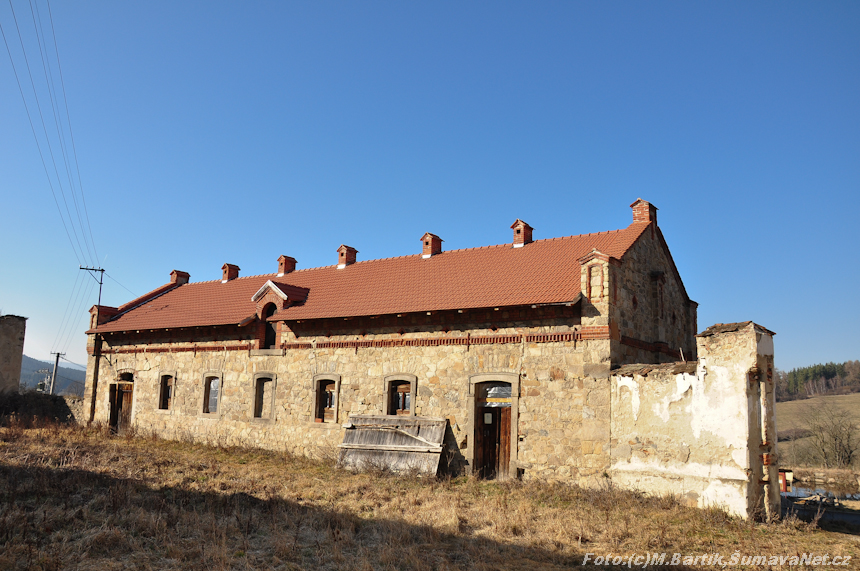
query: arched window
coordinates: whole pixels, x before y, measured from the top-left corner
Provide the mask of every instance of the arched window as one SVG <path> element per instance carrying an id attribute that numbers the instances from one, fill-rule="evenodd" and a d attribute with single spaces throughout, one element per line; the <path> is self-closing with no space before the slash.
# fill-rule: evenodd
<path id="1" fill-rule="evenodd" d="M 215 414 L 218 412 L 220 391 L 220 379 L 216 376 L 208 376 L 205 378 L 204 387 L 203 413 L 208 414 Z"/>
<path id="2" fill-rule="evenodd" d="M 262 317 L 264 321 L 265 329 L 265 336 L 263 346 L 264 349 L 276 348 L 277 339 L 275 323 L 266 320 L 274 314 L 277 309 L 275 303 L 269 303 L 263 308 Z"/>

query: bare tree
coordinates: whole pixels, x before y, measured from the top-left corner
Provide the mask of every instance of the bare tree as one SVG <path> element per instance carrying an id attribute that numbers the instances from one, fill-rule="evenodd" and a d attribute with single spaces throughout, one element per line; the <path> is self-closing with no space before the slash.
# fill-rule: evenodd
<path id="1" fill-rule="evenodd" d="M 850 467 L 857 456 L 860 448 L 860 428 L 857 421 L 851 413 L 829 400 L 823 400 L 807 407 L 805 424 L 810 433 L 812 448 L 811 452 L 822 466 L 829 468 L 841 468 Z"/>

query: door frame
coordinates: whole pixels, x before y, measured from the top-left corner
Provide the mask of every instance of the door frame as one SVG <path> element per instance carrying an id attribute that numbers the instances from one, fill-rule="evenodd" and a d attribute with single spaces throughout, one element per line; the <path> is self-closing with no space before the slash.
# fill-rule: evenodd
<path id="1" fill-rule="evenodd" d="M 465 455 L 471 475 L 477 473 L 474 467 L 477 423 L 475 417 L 477 413 L 476 402 L 477 384 L 489 382 L 503 382 L 511 385 L 511 407 L 510 458 L 507 478 L 516 477 L 518 473 L 518 417 L 520 390 L 520 375 L 516 373 L 483 373 L 469 376 L 469 391 L 467 397 L 467 403 L 469 414 L 466 429 L 468 437 Z M 501 475 L 500 480 L 506 477 Z"/>
<path id="2" fill-rule="evenodd" d="M 133 423 L 134 401 L 134 382 L 132 381 L 118 379 L 109 384 L 109 428 L 112 433 L 119 434 L 126 429 L 131 427 Z M 122 411 L 124 410 L 122 404 L 122 395 L 126 392 L 130 392 L 131 396 L 127 415 L 128 421 L 128 425 L 120 426 L 122 422 Z"/>

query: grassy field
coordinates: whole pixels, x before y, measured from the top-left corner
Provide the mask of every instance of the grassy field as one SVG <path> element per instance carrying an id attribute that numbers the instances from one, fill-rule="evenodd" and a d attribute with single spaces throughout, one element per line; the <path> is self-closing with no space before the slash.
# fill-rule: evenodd
<path id="1" fill-rule="evenodd" d="M 0 569 L 56 570 L 165 569 L 325 569 L 338 570 L 551 569 L 580 568 L 585 553 L 622 555 L 661 552 L 700 555 L 705 553 L 795 555 L 810 552 L 860 557 L 858 536 L 828 531 L 794 520 L 768 525 L 747 522 L 726 516 L 722 511 L 687 508 L 673 498 L 649 498 L 612 488 L 589 490 L 547 483 L 489 482 L 468 478 L 444 480 L 393 476 L 383 473 L 354 474 L 334 468 L 330 461 L 315 461 L 271 452 L 220 448 L 147 438 L 113 438 L 100 429 L 54 426 L 40 429 L 0 428 Z"/>
<path id="2" fill-rule="evenodd" d="M 860 393 L 836 396 L 820 396 L 804 400 L 781 402 L 776 404 L 777 430 L 781 432 L 787 430 L 804 428 L 805 419 L 809 407 L 821 403 L 828 403 L 845 410 L 852 414 L 860 425 Z"/>
<path id="3" fill-rule="evenodd" d="M 820 396 L 804 400 L 776 403 L 776 417 L 779 440 L 778 447 L 781 467 L 794 468 L 797 474 L 808 480 L 811 473 L 807 474 L 802 468 L 812 468 L 821 473 L 821 462 L 814 452 L 814 444 L 808 436 L 807 423 L 811 408 L 824 405 L 846 412 L 860 428 L 860 393 L 835 396 Z M 860 472 L 860 452 L 849 470 L 830 470 L 825 477 L 838 483 L 839 490 L 848 493 L 857 491 L 857 479 L 853 472 Z M 860 429 L 857 433 L 858 444 L 860 442 Z"/>

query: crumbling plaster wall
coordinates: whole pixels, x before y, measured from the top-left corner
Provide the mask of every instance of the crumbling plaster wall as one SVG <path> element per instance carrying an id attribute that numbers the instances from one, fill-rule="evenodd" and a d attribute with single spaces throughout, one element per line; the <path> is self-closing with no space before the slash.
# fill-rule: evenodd
<path id="1" fill-rule="evenodd" d="M 609 473 L 614 481 L 624 486 L 658 494 L 680 494 L 689 503 L 700 507 L 718 506 L 743 517 L 778 514 L 779 500 L 774 442 L 772 442 L 772 466 L 763 466 L 764 435 L 773 423 L 773 408 L 761 403 L 774 401 L 772 378 L 754 376 L 762 366 L 772 365 L 773 352 L 772 333 L 752 323 L 708 328 L 697 340 L 699 359 L 697 363 L 677 363 L 658 365 L 630 365 L 617 370 L 611 379 L 611 465 Z"/>
<path id="2" fill-rule="evenodd" d="M 7 392 L 17 392 L 19 388 L 22 362 L 26 323 L 26 318 L 12 315 L 2 315 L 0 319 L 0 393 Z"/>

